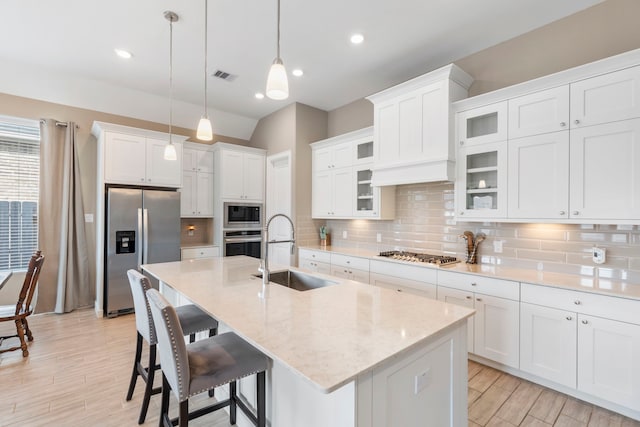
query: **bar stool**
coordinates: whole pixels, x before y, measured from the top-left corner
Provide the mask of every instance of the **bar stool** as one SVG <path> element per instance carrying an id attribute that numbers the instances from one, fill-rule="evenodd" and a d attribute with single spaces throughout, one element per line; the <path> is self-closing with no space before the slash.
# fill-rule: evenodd
<path id="1" fill-rule="evenodd" d="M 137 338 L 136 351 L 132 373 L 126 400 L 130 401 L 133 395 L 138 375 L 142 378 L 146 384 L 138 424 L 144 423 L 151 395 L 160 393 L 160 388 L 153 389 L 154 373 L 161 366 L 156 364 L 156 351 L 157 337 L 145 291 L 152 288 L 150 281 L 147 277 L 135 270 L 131 269 L 127 273 L 133 297 L 136 320 Z M 218 322 L 194 304 L 177 307 L 176 312 L 184 334 L 190 336 L 190 342 L 194 342 L 196 332 L 209 330 L 209 337 L 217 334 Z M 143 339 L 149 344 L 149 363 L 147 368 L 142 366 L 141 359 Z"/>
<path id="2" fill-rule="evenodd" d="M 160 359 L 162 366 L 163 378 L 160 425 L 167 427 L 174 425 L 186 427 L 190 418 L 196 418 L 230 405 L 230 422 L 233 426 L 236 422 L 236 411 L 238 406 L 257 427 L 266 427 L 265 404 L 265 374 L 268 364 L 267 357 L 233 333 L 225 333 L 187 345 L 179 337 L 183 336 L 183 331 L 175 308 L 155 289 L 149 289 L 147 295 L 157 335 Z M 189 413 L 188 406 L 189 398 L 225 384 L 229 384 L 229 399 L 214 404 Z M 236 381 L 242 378 L 257 373 L 257 417 L 236 395 Z M 171 390 L 180 403 L 178 420 L 169 420 L 169 394 Z"/>

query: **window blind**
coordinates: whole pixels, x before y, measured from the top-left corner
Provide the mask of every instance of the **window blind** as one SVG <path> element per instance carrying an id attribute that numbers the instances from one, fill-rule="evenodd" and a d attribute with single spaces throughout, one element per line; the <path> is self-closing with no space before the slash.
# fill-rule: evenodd
<path id="1" fill-rule="evenodd" d="M 38 121 L 8 120 L 0 116 L 0 270 L 22 270 L 27 268 L 29 260 L 32 254 L 38 247 L 38 205 L 40 161 L 40 138 Z"/>

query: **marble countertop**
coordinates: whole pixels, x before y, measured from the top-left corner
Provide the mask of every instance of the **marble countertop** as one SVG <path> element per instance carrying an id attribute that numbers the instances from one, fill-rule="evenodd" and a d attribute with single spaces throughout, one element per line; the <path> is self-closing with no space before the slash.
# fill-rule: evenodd
<path id="1" fill-rule="evenodd" d="M 262 287 L 261 280 L 252 276 L 257 270 L 258 260 L 243 256 L 236 256 L 144 265 L 144 270 L 182 294 L 227 325 L 235 332 L 271 358 L 278 361 L 312 383 L 322 392 L 329 393 L 355 379 L 357 375 L 373 369 L 387 361 L 425 343 L 435 335 L 472 315 L 474 310 L 366 284 L 318 274 L 338 284 L 308 291 L 300 292 L 275 284 L 268 285 L 265 298 L 259 297 Z"/>
<path id="2" fill-rule="evenodd" d="M 441 267 L 435 265 L 395 260 L 379 256 L 377 252 L 367 250 L 343 247 L 304 246 L 300 248 L 318 251 L 323 251 L 384 261 L 405 264 L 427 268 L 479 275 L 520 282 L 529 283 L 620 297 L 640 300 L 640 283 L 595 276 L 577 275 L 498 266 L 485 264 L 467 264 L 463 262 Z"/>

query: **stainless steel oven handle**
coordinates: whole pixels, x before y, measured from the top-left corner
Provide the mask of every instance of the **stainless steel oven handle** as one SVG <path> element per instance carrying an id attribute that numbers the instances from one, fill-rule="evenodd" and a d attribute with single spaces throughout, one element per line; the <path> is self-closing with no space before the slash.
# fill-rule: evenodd
<path id="1" fill-rule="evenodd" d="M 235 238 L 224 238 L 224 243 L 234 243 L 253 242 L 261 242 L 263 238 L 259 237 L 251 238 L 242 237 L 239 237 Z"/>

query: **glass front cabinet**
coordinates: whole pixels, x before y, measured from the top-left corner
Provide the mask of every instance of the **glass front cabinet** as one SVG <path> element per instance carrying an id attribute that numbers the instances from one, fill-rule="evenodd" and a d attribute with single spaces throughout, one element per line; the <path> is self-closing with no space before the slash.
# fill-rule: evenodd
<path id="1" fill-rule="evenodd" d="M 507 141 L 468 146 L 462 145 L 458 152 L 458 176 L 456 181 L 457 215 L 458 219 L 462 221 L 466 218 L 484 218 L 489 219 L 506 217 L 507 209 Z"/>

